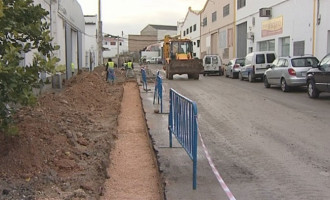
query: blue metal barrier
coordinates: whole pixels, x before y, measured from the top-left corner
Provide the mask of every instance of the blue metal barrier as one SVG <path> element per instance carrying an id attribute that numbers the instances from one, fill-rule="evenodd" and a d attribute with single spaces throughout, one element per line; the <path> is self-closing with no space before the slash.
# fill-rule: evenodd
<path id="1" fill-rule="evenodd" d="M 162 76 L 161 78 L 160 73 L 158 70 L 155 83 L 155 88 L 154 95 L 153 104 L 155 104 L 155 100 L 157 97 L 158 103 L 159 105 L 159 99 L 160 101 L 161 109 L 160 113 L 163 113 L 163 101 L 162 88 L 163 90 L 162 83 Z"/>
<path id="2" fill-rule="evenodd" d="M 179 142 L 186 151 L 193 162 L 193 189 L 196 190 L 197 180 L 197 143 L 198 135 L 197 112 L 197 106 L 195 102 L 189 99 L 178 93 L 174 90 L 170 88 L 170 101 L 169 124 L 169 133 L 170 147 L 172 147 L 172 134 L 174 134 Z"/>
<path id="3" fill-rule="evenodd" d="M 146 72 L 144 68 L 141 68 L 142 79 L 143 85 L 143 89 L 147 92 L 148 91 L 147 84 L 147 79 Z"/>

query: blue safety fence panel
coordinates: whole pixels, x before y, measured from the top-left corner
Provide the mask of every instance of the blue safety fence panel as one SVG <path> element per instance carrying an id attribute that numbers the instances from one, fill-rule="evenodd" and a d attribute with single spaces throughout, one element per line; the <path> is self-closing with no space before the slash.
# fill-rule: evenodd
<path id="1" fill-rule="evenodd" d="M 196 189 L 197 181 L 197 141 L 198 137 L 197 110 L 197 106 L 195 102 L 189 99 L 178 93 L 174 90 L 170 88 L 170 101 L 169 124 L 168 129 L 169 127 L 169 133 L 170 147 L 172 147 L 172 133 L 176 137 L 178 141 L 186 151 L 193 162 L 193 189 Z"/>
<path id="2" fill-rule="evenodd" d="M 159 112 L 163 113 L 163 93 L 162 95 L 163 90 L 162 81 L 162 76 L 161 78 L 160 74 L 158 70 L 156 77 L 155 86 L 154 96 L 153 103 L 154 105 L 155 103 L 156 98 L 159 105 L 160 103 L 161 111 Z"/>
<path id="3" fill-rule="evenodd" d="M 143 89 L 146 91 L 148 91 L 147 85 L 147 81 L 146 70 L 143 68 L 141 68 L 142 79 L 143 85 Z"/>

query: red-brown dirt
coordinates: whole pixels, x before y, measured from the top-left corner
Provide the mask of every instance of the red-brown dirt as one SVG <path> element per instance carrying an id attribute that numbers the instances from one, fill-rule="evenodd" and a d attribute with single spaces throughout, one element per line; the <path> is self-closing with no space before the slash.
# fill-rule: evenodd
<path id="1" fill-rule="evenodd" d="M 16 115 L 15 120 L 20 131 L 18 136 L 6 137 L 0 132 L 0 199 L 99 199 L 103 194 L 105 190 L 103 186 L 106 179 L 111 178 L 108 171 L 110 150 L 113 148 L 118 134 L 117 127 L 123 93 L 123 84 L 125 80 L 124 74 L 117 70 L 117 79 L 114 85 L 106 84 L 104 68 L 99 67 L 92 72 L 83 72 L 66 82 L 62 90 L 52 90 L 40 96 L 36 106 L 21 108 Z"/>

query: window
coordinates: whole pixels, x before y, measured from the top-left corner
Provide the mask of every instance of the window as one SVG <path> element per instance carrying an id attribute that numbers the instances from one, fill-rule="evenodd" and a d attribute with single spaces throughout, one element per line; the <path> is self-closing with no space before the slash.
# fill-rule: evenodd
<path id="1" fill-rule="evenodd" d="M 184 37 L 186 34 L 185 30 L 183 33 Z"/>
<path id="2" fill-rule="evenodd" d="M 189 33 L 189 29 L 187 27 L 186 32 L 187 36 Z"/>
<path id="3" fill-rule="evenodd" d="M 306 57 L 301 57 L 303 58 L 296 58 L 291 60 L 291 63 L 293 67 L 304 67 L 309 66 L 307 67 L 317 66 L 318 62 L 319 61 L 315 58 L 311 57 L 310 58 Z"/>
<path id="4" fill-rule="evenodd" d="M 195 32 L 197 28 L 196 29 L 196 24 L 194 24 L 193 29 Z"/>
<path id="5" fill-rule="evenodd" d="M 223 17 L 228 16 L 229 15 L 230 9 L 229 4 L 223 7 Z"/>
<path id="6" fill-rule="evenodd" d="M 206 57 L 205 60 L 205 64 L 211 64 L 211 57 Z"/>
<path id="7" fill-rule="evenodd" d="M 207 18 L 206 16 L 203 20 L 203 26 L 207 26 Z"/>
<path id="8" fill-rule="evenodd" d="M 287 63 L 285 59 L 279 59 L 277 63 L 277 67 L 286 67 L 286 63 Z"/>
<path id="9" fill-rule="evenodd" d="M 213 12 L 212 15 L 212 22 L 216 21 L 217 19 L 217 12 Z"/>
<path id="10" fill-rule="evenodd" d="M 218 58 L 215 56 L 213 56 L 212 59 L 212 64 L 218 64 Z"/>
<path id="11" fill-rule="evenodd" d="M 267 59 L 267 63 L 272 63 L 275 59 L 275 54 L 273 53 L 270 53 L 266 54 Z"/>
<path id="12" fill-rule="evenodd" d="M 269 41 L 265 41 L 259 42 L 259 51 L 275 51 L 275 40 L 267 40 Z"/>
<path id="13" fill-rule="evenodd" d="M 197 40 L 197 47 L 200 47 L 200 40 Z"/>
<path id="14" fill-rule="evenodd" d="M 119 46 L 122 46 L 122 42 L 118 43 L 121 45 Z"/>
<path id="15" fill-rule="evenodd" d="M 257 54 L 256 57 L 256 64 L 264 64 L 265 62 L 265 58 L 264 54 Z"/>
<path id="16" fill-rule="evenodd" d="M 298 42 L 294 42 L 293 45 L 293 52 L 294 56 L 300 56 L 305 54 L 305 42 L 303 41 L 296 41 Z"/>
<path id="17" fill-rule="evenodd" d="M 246 0 L 237 0 L 237 9 L 239 9 L 246 6 Z"/>
<path id="18" fill-rule="evenodd" d="M 192 25 L 190 28 L 190 34 L 192 31 Z"/>
<path id="19" fill-rule="evenodd" d="M 282 38 L 280 39 L 281 43 L 281 56 L 289 56 L 290 54 L 290 37 L 284 37 L 286 38 Z"/>
<path id="20" fill-rule="evenodd" d="M 330 70 L 330 56 L 328 56 L 322 59 L 320 64 L 321 68 L 322 71 L 329 72 Z"/>

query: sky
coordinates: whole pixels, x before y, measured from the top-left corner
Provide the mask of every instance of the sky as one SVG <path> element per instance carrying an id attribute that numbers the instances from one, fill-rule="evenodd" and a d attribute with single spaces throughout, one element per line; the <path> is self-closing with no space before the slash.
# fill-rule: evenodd
<path id="1" fill-rule="evenodd" d="M 117 35 L 126 37 L 130 34 L 135 34 L 139 35 L 141 30 L 149 24 L 166 25 L 171 25 L 176 26 L 178 21 L 183 21 L 190 7 L 194 10 L 199 10 L 203 9 L 204 5 L 207 0 L 101 0 L 101 18 L 103 25 L 103 33 L 106 34 Z M 94 15 L 98 14 L 98 0 L 77 0 L 80 5 L 81 5 L 84 15 Z"/>

